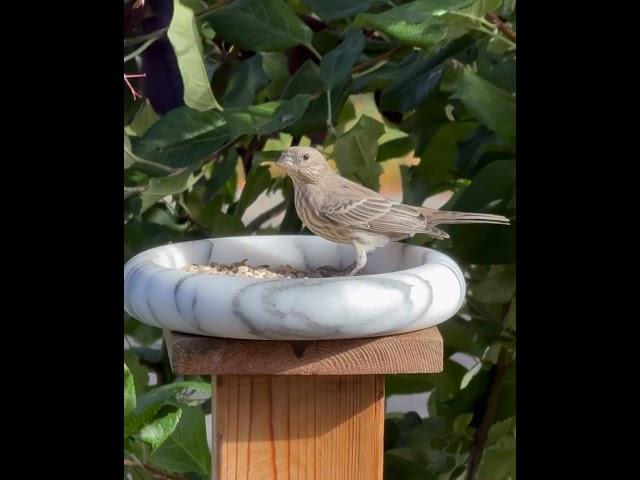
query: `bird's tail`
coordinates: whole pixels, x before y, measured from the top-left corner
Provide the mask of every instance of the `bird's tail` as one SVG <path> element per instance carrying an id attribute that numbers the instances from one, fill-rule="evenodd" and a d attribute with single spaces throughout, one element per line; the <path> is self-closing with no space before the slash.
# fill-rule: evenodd
<path id="1" fill-rule="evenodd" d="M 477 223 L 510 225 L 510 220 L 504 216 L 492 214 L 445 211 L 437 210 L 423 207 L 423 212 L 433 223 L 433 225 L 448 224 L 470 224 Z"/>

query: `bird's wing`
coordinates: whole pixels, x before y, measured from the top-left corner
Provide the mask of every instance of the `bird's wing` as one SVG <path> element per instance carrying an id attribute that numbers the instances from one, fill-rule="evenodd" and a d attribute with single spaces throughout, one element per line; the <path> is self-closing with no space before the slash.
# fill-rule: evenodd
<path id="1" fill-rule="evenodd" d="M 324 206 L 321 211 L 322 215 L 335 222 L 349 226 L 364 228 L 368 228 L 372 222 L 388 213 L 391 207 L 391 202 L 384 199 L 381 200 L 373 198 L 362 198 L 360 199 L 336 199 L 335 203 Z"/>
<path id="2" fill-rule="evenodd" d="M 340 194 L 335 194 L 335 201 L 325 201 L 320 213 L 335 222 L 348 226 L 364 229 L 389 236 L 397 236 L 401 234 L 426 233 L 439 238 L 447 238 L 446 233 L 429 224 L 428 218 L 418 208 L 396 203 L 379 194 L 360 185 L 348 181 L 342 184 L 339 189 Z"/>

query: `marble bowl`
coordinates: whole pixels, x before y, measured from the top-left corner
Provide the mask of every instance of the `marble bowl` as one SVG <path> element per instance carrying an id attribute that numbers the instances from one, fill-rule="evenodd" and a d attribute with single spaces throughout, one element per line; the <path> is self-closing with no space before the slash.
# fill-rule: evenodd
<path id="1" fill-rule="evenodd" d="M 127 262 L 124 269 L 124 309 L 133 317 L 149 325 L 181 332 L 219 337 L 272 340 L 276 339 L 299 340 L 337 339 L 371 337 L 408 332 L 434 326 L 452 317 L 463 304 L 466 289 L 463 275 L 457 264 L 449 257 L 431 249 L 394 242 L 370 254 L 367 265 L 359 276 L 303 279 L 264 279 L 210 275 L 186 272 L 180 268 L 189 264 L 205 265 L 210 262 L 231 263 L 247 258 L 249 265 L 290 265 L 297 268 L 313 269 L 327 264 L 343 269 L 354 261 L 354 249 L 348 245 L 339 245 L 315 236 L 305 235 L 283 236 L 278 235 L 219 238 L 173 244 L 154 248 L 139 254 Z"/>

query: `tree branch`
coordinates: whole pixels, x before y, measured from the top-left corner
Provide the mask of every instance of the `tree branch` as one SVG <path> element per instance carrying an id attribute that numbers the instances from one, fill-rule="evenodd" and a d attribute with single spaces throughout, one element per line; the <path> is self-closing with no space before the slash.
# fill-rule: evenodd
<path id="1" fill-rule="evenodd" d="M 147 34 L 141 35 L 135 37 L 129 38 L 124 38 L 124 47 L 128 47 L 142 43 L 152 39 L 156 40 L 159 38 L 168 30 L 169 26 L 156 30 Z"/>
<path id="2" fill-rule="evenodd" d="M 157 39 L 164 35 L 169 28 L 169 24 L 167 26 L 144 35 L 124 39 L 124 47 L 126 47 L 139 44 L 151 39 Z M 195 13 L 195 17 L 199 18 L 208 14 L 223 6 L 229 2 L 229 0 L 222 0 L 215 4 L 205 8 Z"/>
<path id="3" fill-rule="evenodd" d="M 466 480 L 478 480 L 480 468 L 488 437 L 489 431 L 493 423 L 501 389 L 504 383 L 507 367 L 506 349 L 503 346 L 500 351 L 491 382 L 486 408 L 480 425 L 476 431 L 471 445 Z"/>
<path id="4" fill-rule="evenodd" d="M 362 72 L 366 70 L 370 67 L 376 66 L 381 62 L 386 61 L 392 57 L 395 54 L 404 48 L 403 46 L 398 46 L 384 52 L 378 56 L 370 59 L 360 64 L 353 67 L 351 71 L 353 73 L 357 73 Z"/>
<path id="5" fill-rule="evenodd" d="M 128 467 L 139 468 L 148 472 L 152 474 L 156 478 L 163 480 L 187 480 L 187 477 L 180 475 L 176 474 L 172 474 L 159 469 L 151 465 L 147 464 L 138 463 L 132 460 L 124 459 L 124 466 Z"/>
<path id="6" fill-rule="evenodd" d="M 489 21 L 494 24 L 499 31 L 514 43 L 516 43 L 516 33 L 508 26 L 494 13 L 490 12 L 485 15 L 485 18 Z"/>

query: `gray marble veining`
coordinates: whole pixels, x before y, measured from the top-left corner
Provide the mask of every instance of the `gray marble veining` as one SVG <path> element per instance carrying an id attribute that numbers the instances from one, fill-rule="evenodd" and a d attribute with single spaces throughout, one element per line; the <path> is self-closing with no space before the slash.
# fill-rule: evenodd
<path id="1" fill-rule="evenodd" d="M 247 259 L 250 265 L 290 265 L 297 268 L 311 269 L 326 265 L 344 268 L 354 261 L 353 249 L 347 245 L 338 245 L 314 236 L 299 235 L 295 236 L 258 236 L 211 239 L 167 245 L 148 250 L 132 258 L 124 267 L 124 309 L 133 317 L 150 325 L 187 333 L 231 338 L 308 340 L 368 337 L 413 331 L 436 325 L 452 317 L 463 304 L 465 293 L 465 282 L 461 270 L 451 258 L 432 249 L 393 242 L 369 255 L 368 263 L 360 276 L 311 279 L 261 279 L 188 273 L 181 268 L 189 264 L 228 263 Z"/>

